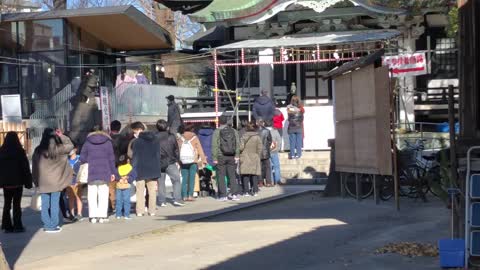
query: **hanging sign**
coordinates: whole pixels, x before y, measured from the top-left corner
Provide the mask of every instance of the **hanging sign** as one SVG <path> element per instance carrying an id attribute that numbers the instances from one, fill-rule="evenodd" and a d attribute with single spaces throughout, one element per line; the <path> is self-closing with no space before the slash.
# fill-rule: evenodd
<path id="1" fill-rule="evenodd" d="M 108 89 L 107 87 L 100 87 L 100 106 L 102 117 L 102 122 L 103 130 L 105 131 L 109 131 L 111 119 L 110 112 L 109 96 Z"/>
<path id="2" fill-rule="evenodd" d="M 393 77 L 417 76 L 427 74 L 427 64 L 426 57 L 425 53 L 413 53 L 409 54 L 405 54 L 389 56 L 384 56 L 382 60 L 384 66 L 388 66 L 392 73 Z"/>
<path id="3" fill-rule="evenodd" d="M 1 95 L 1 101 L 2 117 L 4 122 L 19 123 L 23 122 L 22 121 L 21 99 L 21 98 L 19 94 L 15 94 L 11 95 Z"/>

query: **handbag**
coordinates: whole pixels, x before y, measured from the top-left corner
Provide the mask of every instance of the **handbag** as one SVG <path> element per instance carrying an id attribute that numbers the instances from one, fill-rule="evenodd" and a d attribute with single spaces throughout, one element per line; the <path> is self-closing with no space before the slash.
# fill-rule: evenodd
<path id="1" fill-rule="evenodd" d="M 30 208 L 34 210 L 35 211 L 41 211 L 41 194 L 39 193 L 38 192 L 37 188 L 35 188 L 34 192 L 31 198 Z"/>
<path id="2" fill-rule="evenodd" d="M 80 167 L 77 174 L 77 181 L 82 184 L 87 184 L 88 182 L 88 163 L 85 163 L 80 166 Z"/>

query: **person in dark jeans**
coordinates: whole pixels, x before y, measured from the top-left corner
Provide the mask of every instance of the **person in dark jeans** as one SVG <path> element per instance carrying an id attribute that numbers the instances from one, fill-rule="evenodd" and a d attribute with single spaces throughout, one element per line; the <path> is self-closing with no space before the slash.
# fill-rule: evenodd
<path id="1" fill-rule="evenodd" d="M 226 201 L 229 199 L 235 201 L 239 200 L 237 196 L 238 190 L 238 183 L 236 177 L 236 168 L 239 161 L 240 153 L 240 144 L 238 132 L 229 125 L 227 124 L 228 118 L 222 115 L 219 119 L 220 127 L 214 131 L 212 139 L 212 156 L 213 162 L 216 166 L 217 170 L 219 193 L 219 201 Z M 225 177 L 228 177 L 230 188 L 230 195 L 227 194 L 227 187 Z"/>
<path id="2" fill-rule="evenodd" d="M 28 160 L 26 154 L 19 141 L 17 133 L 13 132 L 8 132 L 6 136 L 3 144 L 0 148 L 0 187 L 3 188 L 4 198 L 4 204 L 1 228 L 5 233 L 16 232 L 24 232 L 25 230 L 21 218 L 22 214 L 21 207 L 21 200 L 23 192 L 23 187 L 30 189 L 32 186 L 32 177 Z M 13 207 L 13 222 L 9 212 Z"/>
<path id="3" fill-rule="evenodd" d="M 272 137 L 270 132 L 265 126 L 265 121 L 262 119 L 259 120 L 257 120 L 258 132 L 262 141 L 263 148 L 260 157 L 261 160 L 262 174 L 259 182 L 262 183 L 265 179 L 267 187 L 273 187 L 272 178 L 272 171 L 270 159 L 271 155 Z"/>

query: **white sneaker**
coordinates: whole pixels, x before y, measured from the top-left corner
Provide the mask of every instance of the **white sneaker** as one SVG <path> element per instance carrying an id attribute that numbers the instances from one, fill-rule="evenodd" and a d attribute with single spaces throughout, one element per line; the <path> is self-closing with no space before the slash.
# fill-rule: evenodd
<path id="1" fill-rule="evenodd" d="M 254 193 L 253 196 L 256 197 L 258 196 L 258 193 Z"/>
<path id="2" fill-rule="evenodd" d="M 162 203 L 161 202 L 160 207 L 166 207 L 168 205 L 166 203 Z"/>
<path id="3" fill-rule="evenodd" d="M 242 196 L 247 197 L 249 197 L 252 196 L 248 193 L 246 193 Z"/>
<path id="4" fill-rule="evenodd" d="M 185 204 L 177 201 L 175 201 L 174 200 L 173 205 L 178 207 L 185 206 Z"/>
<path id="5" fill-rule="evenodd" d="M 99 223 L 108 223 L 109 221 L 109 219 L 107 218 L 100 218 L 99 221 Z"/>
<path id="6" fill-rule="evenodd" d="M 96 218 L 92 218 L 91 217 L 90 222 L 93 224 L 97 223 L 97 219 Z"/>
<path id="7" fill-rule="evenodd" d="M 142 214 L 137 214 L 137 217 L 142 217 L 144 215 Z"/>
<path id="8" fill-rule="evenodd" d="M 153 213 L 150 213 L 149 216 L 155 216 L 157 214 Z"/>
<path id="9" fill-rule="evenodd" d="M 116 216 L 117 221 L 118 219 L 122 219 L 121 218 L 120 216 Z"/>
<path id="10" fill-rule="evenodd" d="M 221 202 L 225 202 L 229 200 L 228 199 L 227 197 L 223 197 L 216 199 Z"/>
<path id="11" fill-rule="evenodd" d="M 198 196 L 198 192 L 194 192 L 193 195 L 194 198 L 197 198 Z"/>
<path id="12" fill-rule="evenodd" d="M 128 216 L 125 216 L 124 219 L 126 220 L 130 220 L 132 218 Z"/>
<path id="13" fill-rule="evenodd" d="M 239 201 L 240 200 L 236 195 L 232 195 L 230 198 L 230 200 L 235 201 Z"/>

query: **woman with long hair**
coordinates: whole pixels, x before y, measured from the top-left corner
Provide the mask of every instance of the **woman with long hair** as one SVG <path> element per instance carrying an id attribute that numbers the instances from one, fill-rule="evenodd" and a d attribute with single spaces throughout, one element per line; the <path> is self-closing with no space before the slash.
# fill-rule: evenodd
<path id="1" fill-rule="evenodd" d="M 303 140 L 303 127 L 304 113 L 304 109 L 302 105 L 298 96 L 294 95 L 291 100 L 290 105 L 287 106 L 288 120 L 288 129 L 290 148 L 289 159 L 296 159 L 300 158 L 302 154 Z"/>
<path id="2" fill-rule="evenodd" d="M 54 233 L 62 231 L 59 226 L 59 202 L 61 191 L 70 185 L 73 175 L 73 171 L 68 160 L 68 155 L 74 147 L 70 139 L 66 136 L 58 129 L 55 131 L 50 128 L 46 128 L 43 133 L 41 141 L 39 145 L 34 151 L 32 159 L 32 166 L 33 180 L 41 196 L 41 218 L 43 223 L 44 231 L 48 233 Z"/>
<path id="3" fill-rule="evenodd" d="M 5 233 L 16 232 L 25 232 L 21 218 L 22 213 L 21 208 L 21 200 L 23 191 L 23 187 L 30 189 L 32 188 L 32 177 L 28 159 L 16 132 L 7 132 L 4 142 L 0 148 L 0 188 L 3 188 L 4 198 L 4 204 L 1 228 Z M 13 223 L 10 212 L 13 207 Z"/>

